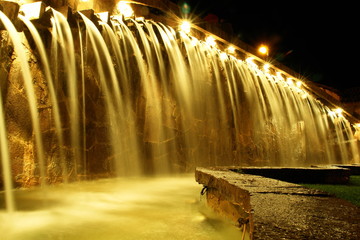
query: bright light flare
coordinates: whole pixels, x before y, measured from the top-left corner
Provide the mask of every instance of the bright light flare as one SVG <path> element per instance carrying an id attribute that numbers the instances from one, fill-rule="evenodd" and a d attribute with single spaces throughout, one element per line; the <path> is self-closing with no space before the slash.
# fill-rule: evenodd
<path id="1" fill-rule="evenodd" d="M 292 78 L 287 78 L 287 80 L 286 81 L 289 86 L 294 86 L 294 82 Z"/>
<path id="2" fill-rule="evenodd" d="M 206 44 L 207 44 L 212 47 L 215 47 L 216 45 L 216 41 L 214 37 L 212 36 L 208 36 L 205 40 Z"/>
<path id="3" fill-rule="evenodd" d="M 342 114 L 343 110 L 344 109 L 339 108 L 335 108 L 337 109 L 334 109 L 334 112 L 337 114 Z"/>
<path id="4" fill-rule="evenodd" d="M 220 59 L 224 61 L 228 59 L 228 55 L 224 52 L 221 52 L 220 55 Z"/>
<path id="5" fill-rule="evenodd" d="M 122 15 L 126 18 L 132 18 L 130 17 L 134 16 L 134 12 L 130 5 L 128 3 L 120 1 L 117 5 L 117 8 L 121 15 Z"/>
<path id="6" fill-rule="evenodd" d="M 299 89 L 301 87 L 303 83 L 301 81 L 297 81 L 296 84 L 296 85 Z"/>
<path id="7" fill-rule="evenodd" d="M 343 109 L 339 108 L 335 108 L 337 109 L 333 109 L 332 111 L 329 111 L 329 114 L 330 116 L 335 118 L 336 117 L 343 117 L 342 112 L 343 114 Z"/>
<path id="8" fill-rule="evenodd" d="M 230 54 L 234 54 L 235 52 L 235 48 L 233 46 L 229 46 L 227 49 L 227 52 Z"/>
<path id="9" fill-rule="evenodd" d="M 263 69 L 265 73 L 269 73 L 270 71 L 270 66 L 271 68 L 270 64 L 266 63 L 263 65 Z"/>
<path id="10" fill-rule="evenodd" d="M 269 51 L 268 47 L 265 45 L 261 45 L 258 50 L 259 53 L 263 55 L 268 55 Z"/>
<path id="11" fill-rule="evenodd" d="M 182 31 L 187 34 L 189 34 L 191 31 L 191 23 L 189 21 L 185 20 L 183 20 L 180 26 L 181 31 Z"/>
<path id="12" fill-rule="evenodd" d="M 328 113 L 330 117 L 335 118 L 336 117 L 336 113 L 333 111 L 328 111 Z"/>

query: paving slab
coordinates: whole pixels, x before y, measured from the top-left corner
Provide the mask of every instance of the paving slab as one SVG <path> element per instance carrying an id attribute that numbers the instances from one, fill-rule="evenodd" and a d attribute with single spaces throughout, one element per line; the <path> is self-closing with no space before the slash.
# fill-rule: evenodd
<path id="1" fill-rule="evenodd" d="M 297 184 L 259 176 L 247 174 L 236 173 L 227 169 L 211 168 L 197 168 L 195 176 L 197 181 L 210 189 L 215 189 L 233 204 L 243 206 L 242 210 L 248 211 L 247 207 L 248 195 L 251 212 L 250 220 L 252 228 L 249 229 L 253 239 L 325 239 L 340 240 L 355 240 L 360 239 L 360 208 L 347 201 L 340 199 L 321 191 L 306 188 Z"/>

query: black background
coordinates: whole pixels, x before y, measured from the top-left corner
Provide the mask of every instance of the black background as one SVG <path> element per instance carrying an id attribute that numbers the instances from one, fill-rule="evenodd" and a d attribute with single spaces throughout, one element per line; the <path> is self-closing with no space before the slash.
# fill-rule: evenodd
<path id="1" fill-rule="evenodd" d="M 226 0 L 217 1 L 207 0 L 194 1 L 196 0 L 178 1 L 174 0 L 180 7 L 186 2 L 190 7 L 189 19 L 194 13 L 202 18 L 211 13 L 218 16 L 220 22 L 231 24 L 233 33 L 236 38 L 256 48 L 261 44 L 268 44 L 270 51 L 270 56 L 304 76 L 306 79 L 338 89 L 346 89 L 360 86 L 360 66 L 359 62 L 360 52 L 359 34 L 360 30 L 360 15 L 355 5 L 351 4 L 344 5 L 338 1 L 326 2 L 322 3 L 318 2 L 307 3 L 302 1 L 290 1 L 286 3 L 278 4 L 272 2 L 264 3 L 253 1 L 246 3 L 244 1 Z"/>

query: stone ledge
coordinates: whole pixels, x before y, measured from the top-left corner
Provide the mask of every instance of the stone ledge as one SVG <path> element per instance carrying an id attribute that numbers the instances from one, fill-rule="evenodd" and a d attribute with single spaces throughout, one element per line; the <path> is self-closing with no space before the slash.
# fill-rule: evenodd
<path id="1" fill-rule="evenodd" d="M 207 205 L 212 209 L 220 216 L 246 231 L 251 237 L 253 230 L 253 222 L 252 211 L 250 203 L 250 192 L 247 190 L 238 186 L 250 184 L 244 175 L 227 170 L 222 170 L 206 168 L 196 168 L 195 175 L 196 181 L 204 186 L 206 193 Z"/>
<path id="2" fill-rule="evenodd" d="M 328 196 L 326 193 L 316 190 L 304 188 L 296 184 L 255 175 L 237 173 L 226 168 L 196 168 L 195 177 L 197 182 L 203 185 L 206 190 L 206 197 L 208 206 L 214 210 L 220 216 L 230 221 L 239 228 L 246 229 L 251 239 L 254 231 L 253 209 L 251 203 L 251 196 L 262 194 L 293 195 L 304 196 L 315 196 L 319 197 L 324 196 Z"/>
<path id="3" fill-rule="evenodd" d="M 336 167 L 350 169 L 351 175 L 360 175 L 360 164 L 339 164 L 337 165 L 333 165 Z"/>
<path id="4" fill-rule="evenodd" d="M 295 167 L 291 168 L 281 167 L 228 167 L 227 169 L 240 173 L 250 174 L 255 175 L 263 176 L 264 177 L 278 179 L 284 181 L 295 183 L 314 183 L 337 184 L 345 184 L 349 182 L 350 176 L 352 174 L 350 169 L 342 167 L 332 166 L 313 166 L 311 167 Z"/>
<path id="5" fill-rule="evenodd" d="M 240 227 L 242 226 L 248 232 L 251 239 L 357 239 L 360 233 L 358 226 L 360 219 L 360 208 L 346 201 L 320 191 L 306 188 L 296 184 L 268 178 L 260 176 L 234 172 L 227 167 L 221 168 L 197 168 L 195 173 L 196 181 L 207 188 L 206 196 L 209 207 L 211 208 L 221 216 L 226 217 Z"/>

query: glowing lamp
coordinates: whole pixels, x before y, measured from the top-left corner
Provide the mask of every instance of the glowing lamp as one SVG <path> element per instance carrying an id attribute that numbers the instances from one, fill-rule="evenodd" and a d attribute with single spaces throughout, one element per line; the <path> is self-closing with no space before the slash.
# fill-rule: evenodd
<path id="1" fill-rule="evenodd" d="M 335 116 L 336 118 L 336 113 L 333 111 L 328 111 L 329 116 L 334 118 Z"/>
<path id="2" fill-rule="evenodd" d="M 235 48 L 233 46 L 229 46 L 227 49 L 227 52 L 231 54 L 234 54 L 235 52 Z"/>
<path id="3" fill-rule="evenodd" d="M 268 73 L 270 70 L 270 64 L 266 63 L 263 65 L 263 69 L 265 73 Z"/>
<path id="4" fill-rule="evenodd" d="M 287 78 L 287 80 L 286 81 L 288 85 L 293 86 L 294 84 L 293 79 L 291 78 Z"/>
<path id="5" fill-rule="evenodd" d="M 132 18 L 130 17 L 134 16 L 134 12 L 130 5 L 128 3 L 121 1 L 117 4 L 117 8 L 120 14 L 124 16 L 124 18 Z"/>
<path id="6" fill-rule="evenodd" d="M 206 44 L 207 44 L 212 47 L 215 47 L 216 46 L 216 42 L 214 38 L 215 37 L 209 36 L 205 39 Z"/>
<path id="7" fill-rule="evenodd" d="M 45 4 L 41 2 L 36 2 L 34 3 L 25 4 L 20 7 L 20 11 L 25 17 L 26 18 L 30 20 L 40 19 L 45 11 Z"/>
<path id="8" fill-rule="evenodd" d="M 258 50 L 259 53 L 263 55 L 268 55 L 269 50 L 267 46 L 265 45 L 261 45 Z"/>
<path id="9" fill-rule="evenodd" d="M 337 107 L 334 111 L 335 113 L 339 115 L 340 114 L 342 114 L 343 110 L 344 109 L 338 108 Z"/>
<path id="10" fill-rule="evenodd" d="M 228 59 L 228 55 L 224 52 L 221 52 L 220 55 L 220 59 L 223 60 L 223 61 Z"/>
<path id="11" fill-rule="evenodd" d="M 187 34 L 189 34 L 191 30 L 191 25 L 189 21 L 184 20 L 184 22 L 183 20 L 180 26 L 181 31 L 182 31 Z"/>

